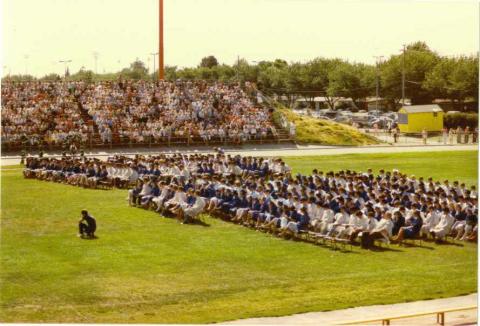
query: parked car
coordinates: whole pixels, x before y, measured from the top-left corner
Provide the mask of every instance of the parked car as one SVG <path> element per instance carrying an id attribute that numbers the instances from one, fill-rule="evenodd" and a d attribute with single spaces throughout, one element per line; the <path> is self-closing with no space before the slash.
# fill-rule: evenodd
<path id="1" fill-rule="evenodd" d="M 335 122 L 347 124 L 351 124 L 352 122 L 352 121 L 351 117 L 350 117 L 346 115 L 338 115 L 334 120 Z"/>
<path id="2" fill-rule="evenodd" d="M 367 125 L 368 125 L 369 119 L 369 117 L 366 111 L 364 112 L 353 113 L 351 117 L 352 122 L 356 123 L 359 127 L 363 127 Z"/>
<path id="3" fill-rule="evenodd" d="M 373 127 L 375 124 L 377 125 L 379 129 L 386 129 L 390 127 L 391 128 L 394 124 L 395 123 L 394 120 L 387 117 L 380 117 L 380 118 L 372 120 L 369 124 L 369 127 Z"/>
<path id="4" fill-rule="evenodd" d="M 327 110 L 319 113 L 323 116 L 325 116 L 331 119 L 335 119 L 337 117 L 338 113 L 337 111 L 333 110 Z"/>
<path id="5" fill-rule="evenodd" d="M 369 116 L 372 116 L 377 117 L 381 115 L 381 111 L 377 110 L 369 110 L 368 113 Z"/>
<path id="6" fill-rule="evenodd" d="M 388 112 L 383 115 L 384 116 L 391 119 L 396 121 L 397 119 L 398 121 L 398 113 L 394 112 Z"/>

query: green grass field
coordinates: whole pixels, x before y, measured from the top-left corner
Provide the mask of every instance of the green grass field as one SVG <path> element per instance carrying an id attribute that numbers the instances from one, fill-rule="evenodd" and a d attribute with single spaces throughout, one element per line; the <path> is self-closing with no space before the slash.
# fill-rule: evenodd
<path id="1" fill-rule="evenodd" d="M 399 247 L 394 245 L 382 251 L 365 251 L 355 248 L 350 254 L 307 243 L 283 240 L 205 216 L 205 220 L 211 226 L 181 225 L 171 219 L 165 219 L 152 212 L 127 206 L 125 190 L 102 191 L 85 189 L 54 183 L 23 179 L 20 167 L 3 167 L 2 171 L 1 270 L 1 301 L 0 322 L 95 322 L 202 323 L 261 316 L 275 316 L 312 311 L 330 310 L 365 305 L 384 304 L 460 295 L 475 292 L 477 285 L 477 248 L 474 244 L 452 245 L 438 245 L 428 242 L 421 247 Z M 367 168 L 394 167 L 419 175 L 456 179 L 472 184 L 477 180 L 477 151 L 389 155 L 353 155 L 286 159 L 297 171 L 308 172 L 314 167 L 325 170 L 345 168 L 363 170 Z M 96 240 L 82 240 L 76 237 L 76 226 L 81 208 L 88 208 L 99 223 Z"/>
<path id="2" fill-rule="evenodd" d="M 356 154 L 325 156 L 286 157 L 285 160 L 295 171 L 305 174 L 310 174 L 314 168 L 327 172 L 332 170 L 336 171 L 348 169 L 358 171 L 365 171 L 371 167 L 376 173 L 382 168 L 386 170 L 398 169 L 403 173 L 410 175 L 414 174 L 417 178 L 421 176 L 425 178 L 431 177 L 442 182 L 445 178 L 451 181 L 457 180 L 464 183 L 468 186 L 477 184 L 478 161 L 477 152 L 468 151 L 432 152 L 420 153 L 416 152 L 404 153 L 374 154 L 362 155 Z"/>

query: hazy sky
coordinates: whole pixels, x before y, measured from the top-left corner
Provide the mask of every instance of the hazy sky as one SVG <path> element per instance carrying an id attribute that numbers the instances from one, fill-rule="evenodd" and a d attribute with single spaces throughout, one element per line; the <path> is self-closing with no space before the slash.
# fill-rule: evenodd
<path id="1" fill-rule="evenodd" d="M 269 60 L 282 57 L 288 61 L 305 61 L 318 56 L 343 58 L 358 62 L 374 63 L 374 55 L 388 56 L 399 52 L 402 44 L 422 40 L 442 55 L 475 54 L 479 48 L 479 9 L 477 1 L 444 1 L 372 0 L 368 1 L 338 0 L 165 0 L 165 61 L 167 65 L 196 66 L 203 56 L 214 54 L 220 62 L 233 63 L 238 55 L 250 61 Z M 158 44 L 158 0 L 2 0 L 2 65 L 6 73 L 28 73 L 38 76 L 51 72 L 63 73 L 64 67 L 58 60 L 71 59 L 70 71 L 74 72 L 83 66 L 89 69 L 95 69 L 93 51 L 99 52 L 98 72 L 116 71 L 132 62 L 137 57 L 153 68 L 152 57 L 148 53 L 157 52 Z"/>

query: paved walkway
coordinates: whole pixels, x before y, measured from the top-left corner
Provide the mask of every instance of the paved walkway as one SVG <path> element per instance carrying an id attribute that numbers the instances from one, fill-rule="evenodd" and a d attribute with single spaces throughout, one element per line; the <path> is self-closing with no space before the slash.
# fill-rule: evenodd
<path id="1" fill-rule="evenodd" d="M 334 311 L 307 313 L 281 317 L 254 318 L 222 323 L 219 325 L 328 325 L 336 325 L 349 322 L 357 321 L 370 320 L 385 317 L 389 317 L 448 309 L 473 306 L 477 306 L 477 293 L 464 296 L 449 298 L 388 305 L 379 305 L 353 308 Z M 477 309 L 446 313 L 445 316 L 445 325 L 476 325 L 477 319 Z M 391 321 L 391 325 L 436 325 L 436 315 L 429 315 L 427 316 Z M 381 322 L 363 324 L 366 325 L 381 325 Z"/>
<path id="2" fill-rule="evenodd" d="M 267 144 L 265 145 L 247 145 L 240 147 L 228 147 L 224 148 L 225 152 L 229 154 L 237 154 L 251 156 L 303 156 L 353 154 L 382 153 L 417 152 L 440 151 L 453 151 L 478 150 L 478 144 L 446 145 L 394 145 L 350 146 L 331 146 L 309 145 L 281 144 Z M 150 154 L 182 152 L 183 153 L 209 153 L 213 152 L 213 147 L 181 147 L 175 148 L 131 148 L 99 150 L 84 153 L 89 157 L 96 157 L 100 159 L 105 159 L 111 155 L 118 154 L 127 155 L 142 154 L 146 155 Z M 20 160 L 20 155 L 2 155 L 1 160 L 1 166 L 19 164 Z M 61 152 L 46 152 L 45 156 L 61 157 Z"/>

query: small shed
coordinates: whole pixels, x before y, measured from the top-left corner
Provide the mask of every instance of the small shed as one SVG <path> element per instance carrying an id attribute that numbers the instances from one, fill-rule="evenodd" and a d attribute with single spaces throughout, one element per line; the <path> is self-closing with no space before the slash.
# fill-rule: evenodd
<path id="1" fill-rule="evenodd" d="M 401 132 L 408 133 L 420 133 L 424 128 L 428 131 L 441 131 L 443 128 L 443 119 L 444 113 L 438 104 L 432 104 L 430 105 L 422 105 L 404 106 L 398 110 L 398 126 Z"/>

